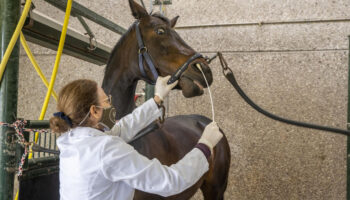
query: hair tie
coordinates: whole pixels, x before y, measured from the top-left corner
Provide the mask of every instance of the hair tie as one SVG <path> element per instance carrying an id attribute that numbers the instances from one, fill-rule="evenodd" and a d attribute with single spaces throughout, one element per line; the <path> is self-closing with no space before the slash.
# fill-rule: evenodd
<path id="1" fill-rule="evenodd" d="M 73 126 L 72 122 L 70 118 L 63 113 L 65 112 L 57 112 L 53 114 L 55 117 L 58 117 L 62 119 L 67 122 L 70 126 L 71 128 Z"/>

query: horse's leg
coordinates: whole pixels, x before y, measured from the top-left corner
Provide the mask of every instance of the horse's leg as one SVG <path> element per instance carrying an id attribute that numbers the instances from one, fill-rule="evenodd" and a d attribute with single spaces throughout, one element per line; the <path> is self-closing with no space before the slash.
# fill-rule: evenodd
<path id="1" fill-rule="evenodd" d="M 224 200 L 224 193 L 226 189 L 228 181 L 229 170 L 230 164 L 230 151 L 226 137 L 224 136 L 222 140 L 216 147 L 214 151 L 214 160 L 212 160 L 211 166 L 202 186 L 201 185 L 201 190 L 203 194 L 205 200 Z"/>
<path id="2" fill-rule="evenodd" d="M 224 200 L 224 193 L 226 189 L 227 184 L 224 185 L 224 188 L 221 188 L 221 186 L 216 186 L 215 184 L 207 182 L 208 183 L 204 183 L 201 187 L 202 195 L 203 193 L 204 200 Z"/>

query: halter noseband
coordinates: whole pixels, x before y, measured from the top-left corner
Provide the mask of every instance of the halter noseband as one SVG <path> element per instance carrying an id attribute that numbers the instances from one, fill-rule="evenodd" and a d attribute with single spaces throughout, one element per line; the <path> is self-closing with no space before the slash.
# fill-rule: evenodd
<path id="1" fill-rule="evenodd" d="M 159 76 L 151 56 L 150 55 L 147 48 L 144 44 L 139 26 L 139 22 L 137 20 L 136 25 L 136 36 L 138 43 L 139 48 L 138 52 L 138 56 L 140 72 L 141 72 L 144 79 L 144 80 L 150 84 L 155 85 L 155 83 L 158 77 Z M 200 53 L 196 53 L 190 58 L 179 68 L 176 71 L 171 77 L 168 82 L 169 85 L 179 79 L 181 75 L 188 67 L 191 62 L 198 58 L 203 57 Z M 147 75 L 145 71 L 145 65 L 144 67 L 143 62 L 144 58 L 154 78 L 154 80 L 150 79 Z"/>

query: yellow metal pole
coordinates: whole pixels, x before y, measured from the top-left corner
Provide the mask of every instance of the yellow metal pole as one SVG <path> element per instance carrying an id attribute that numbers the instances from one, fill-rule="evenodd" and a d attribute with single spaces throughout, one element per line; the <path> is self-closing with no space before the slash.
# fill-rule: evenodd
<path id="1" fill-rule="evenodd" d="M 69 20 L 72 4 L 73 0 L 68 0 L 67 5 L 65 17 L 61 35 L 58 49 L 56 59 L 49 86 L 45 99 L 41 112 L 41 114 L 39 118 L 39 120 L 43 120 L 44 119 L 47 108 L 53 88 L 55 81 L 59 65 L 59 64 L 63 49 L 66 35 Z M 39 133 L 36 133 L 35 136 L 35 142 L 37 142 L 38 137 Z M 32 153 L 29 154 L 29 159 L 33 158 L 32 157 Z"/>
<path id="2" fill-rule="evenodd" d="M 19 190 L 17 190 L 15 198 L 15 200 L 18 200 Z"/>
<path id="3" fill-rule="evenodd" d="M 22 32 L 20 34 L 20 39 L 21 43 L 29 58 L 33 66 L 36 70 L 38 74 L 47 88 L 49 88 L 49 84 L 46 78 L 42 72 L 42 71 L 35 59 L 31 51 L 30 50 L 28 45 Z M 53 89 L 52 94 L 52 95 L 55 99 L 57 102 L 58 98 L 57 94 Z"/>
<path id="4" fill-rule="evenodd" d="M 30 9 L 32 0 L 27 0 L 24 7 L 22 14 L 18 23 L 16 27 L 15 31 L 12 36 L 9 44 L 1 61 L 0 66 L 0 83 L 4 72 L 9 58 L 16 43 L 18 39 L 18 37 L 24 24 L 26 18 Z"/>

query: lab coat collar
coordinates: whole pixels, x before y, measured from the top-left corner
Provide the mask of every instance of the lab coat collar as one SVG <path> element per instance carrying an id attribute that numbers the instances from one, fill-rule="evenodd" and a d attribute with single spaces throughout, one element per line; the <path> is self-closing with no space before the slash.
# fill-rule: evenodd
<path id="1" fill-rule="evenodd" d="M 77 127 L 73 129 L 72 129 L 68 132 L 68 136 L 73 137 L 78 137 L 78 138 L 82 137 L 86 137 L 101 136 L 105 135 L 105 133 L 97 129 L 89 127 Z"/>

